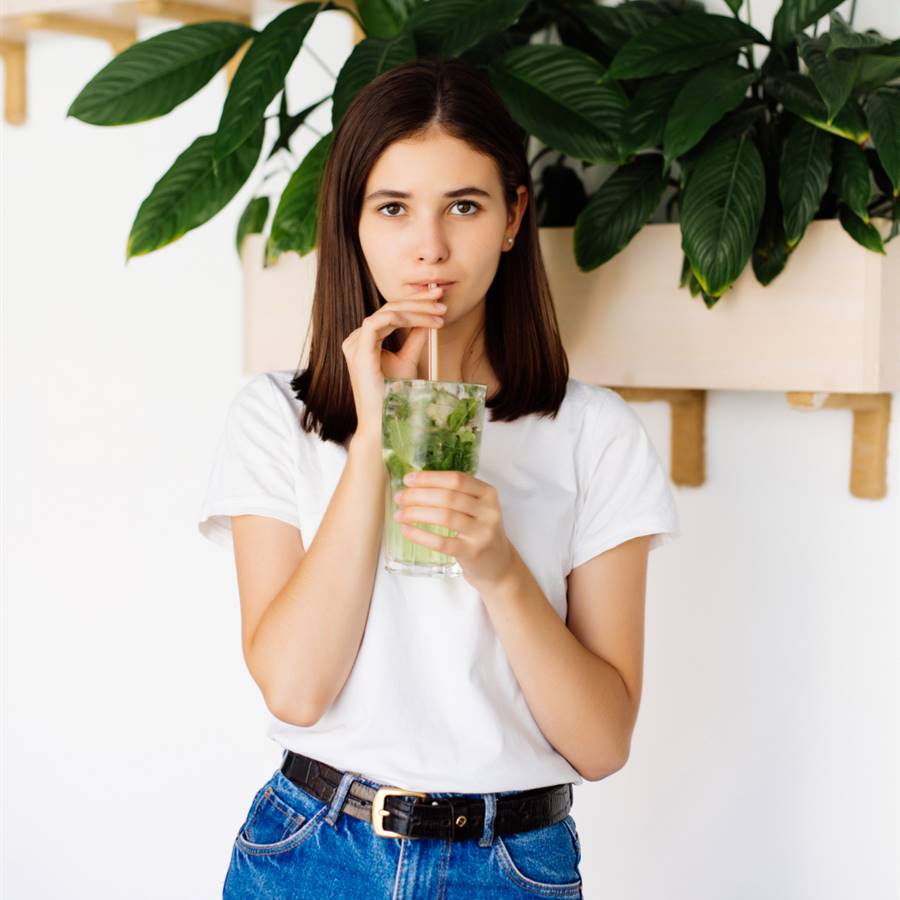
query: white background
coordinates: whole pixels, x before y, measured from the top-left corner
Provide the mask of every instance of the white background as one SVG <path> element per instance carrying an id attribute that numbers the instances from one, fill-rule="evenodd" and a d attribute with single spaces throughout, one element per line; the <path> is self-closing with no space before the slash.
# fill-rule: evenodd
<path id="1" fill-rule="evenodd" d="M 264 736 L 266 709 L 241 657 L 234 561 L 198 535 L 195 521 L 227 406 L 240 384 L 241 278 L 233 241 L 237 219 L 262 177 L 263 166 L 219 216 L 162 250 L 124 264 L 125 241 L 140 203 L 181 150 L 216 127 L 227 85 L 223 73 L 164 118 L 114 129 L 91 126 L 64 115 L 76 93 L 112 56 L 102 41 L 39 32 L 29 45 L 27 125 L 0 124 L 2 147 L 3 706 L 2 897 L 198 900 L 220 896 L 232 844 L 253 794 L 280 762 L 279 749 Z M 896 900 L 898 896 L 898 659 L 900 588 L 900 397 L 894 396 L 886 500 L 856 500 L 848 492 L 852 424 L 849 411 L 792 412 L 783 394 L 713 391 L 707 400 L 707 482 L 700 488 L 675 488 L 684 535 L 650 557 L 644 697 L 628 766 L 610 778 L 578 787 L 575 796 L 586 900 Z M 318 17 L 307 42 L 333 74 L 351 50 L 350 19 L 332 11 Z M 304 49 L 289 78 L 291 112 L 331 92 L 332 79 Z M 900 37 L 898 0 L 858 0 L 856 25 Z M 668 466 L 669 416 L 665 403 L 634 404 Z M 753 24 L 768 36 L 776 1 L 753 0 Z M 309 120 L 320 134 L 330 129 L 329 102 Z M 300 158 L 317 138 L 306 128 L 295 144 Z M 148 20 L 141 39 L 178 23 Z M 286 174 L 267 183 L 277 196 Z"/>

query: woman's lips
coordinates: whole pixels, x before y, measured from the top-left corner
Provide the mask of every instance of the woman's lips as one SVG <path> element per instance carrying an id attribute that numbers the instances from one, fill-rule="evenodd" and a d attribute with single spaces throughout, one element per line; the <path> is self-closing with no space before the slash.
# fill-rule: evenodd
<path id="1" fill-rule="evenodd" d="M 421 290 L 428 290 L 429 286 L 432 282 L 423 282 L 421 283 L 414 283 L 412 286 Z M 455 282 L 448 282 L 437 285 L 444 289 L 450 288 L 457 283 Z"/>

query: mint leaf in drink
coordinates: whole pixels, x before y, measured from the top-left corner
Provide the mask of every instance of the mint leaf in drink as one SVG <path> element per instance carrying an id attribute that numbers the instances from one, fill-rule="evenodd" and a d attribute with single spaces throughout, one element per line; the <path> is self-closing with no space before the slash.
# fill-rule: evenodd
<path id="1" fill-rule="evenodd" d="M 447 427 L 454 432 L 462 426 L 466 422 L 469 415 L 469 411 L 468 400 L 464 398 L 458 402 L 453 410 L 450 414 L 447 421 Z"/>
<path id="2" fill-rule="evenodd" d="M 387 449 L 383 451 L 383 458 L 389 473 L 392 482 L 402 481 L 407 472 L 412 471 L 414 467 L 399 456 L 395 454 L 392 450 Z"/>

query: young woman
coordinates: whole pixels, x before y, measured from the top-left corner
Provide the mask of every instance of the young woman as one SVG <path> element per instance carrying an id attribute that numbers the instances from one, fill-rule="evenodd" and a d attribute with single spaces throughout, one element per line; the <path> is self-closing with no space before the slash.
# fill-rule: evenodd
<path id="1" fill-rule="evenodd" d="M 224 886 L 226 898 L 487 898 L 582 897 L 580 841 L 571 811 L 573 785 L 602 778 L 625 765 L 641 690 L 644 591 L 648 550 L 678 533 L 676 511 L 666 474 L 637 414 L 613 390 L 570 379 L 542 261 L 523 134 L 482 72 L 461 60 L 419 60 L 386 72 L 361 90 L 339 122 L 324 169 L 317 226 L 317 269 L 308 366 L 299 373 L 272 371 L 250 378 L 230 407 L 201 516 L 200 532 L 234 550 L 241 607 L 244 659 L 272 714 L 267 735 L 283 749 L 282 762 L 256 793 L 235 838 Z M 410 539 L 457 557 L 463 577 L 417 578 L 388 573 L 381 552 L 387 476 L 380 447 L 384 378 L 427 378 L 426 346 L 430 328 L 439 328 L 441 379 L 484 383 L 489 389 L 478 473 L 427 472 L 398 499 Z M 440 523 L 459 532 L 446 539 L 413 524 Z"/>

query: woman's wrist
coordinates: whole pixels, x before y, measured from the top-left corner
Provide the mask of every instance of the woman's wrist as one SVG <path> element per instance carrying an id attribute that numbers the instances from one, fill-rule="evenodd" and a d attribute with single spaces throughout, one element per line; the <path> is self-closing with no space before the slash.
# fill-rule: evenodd
<path id="1" fill-rule="evenodd" d="M 377 458 L 382 464 L 382 437 L 380 431 L 376 432 L 373 428 L 359 428 L 352 434 L 348 444 L 348 454 L 351 453 L 355 456 L 360 455 L 366 457 L 372 457 Z"/>

